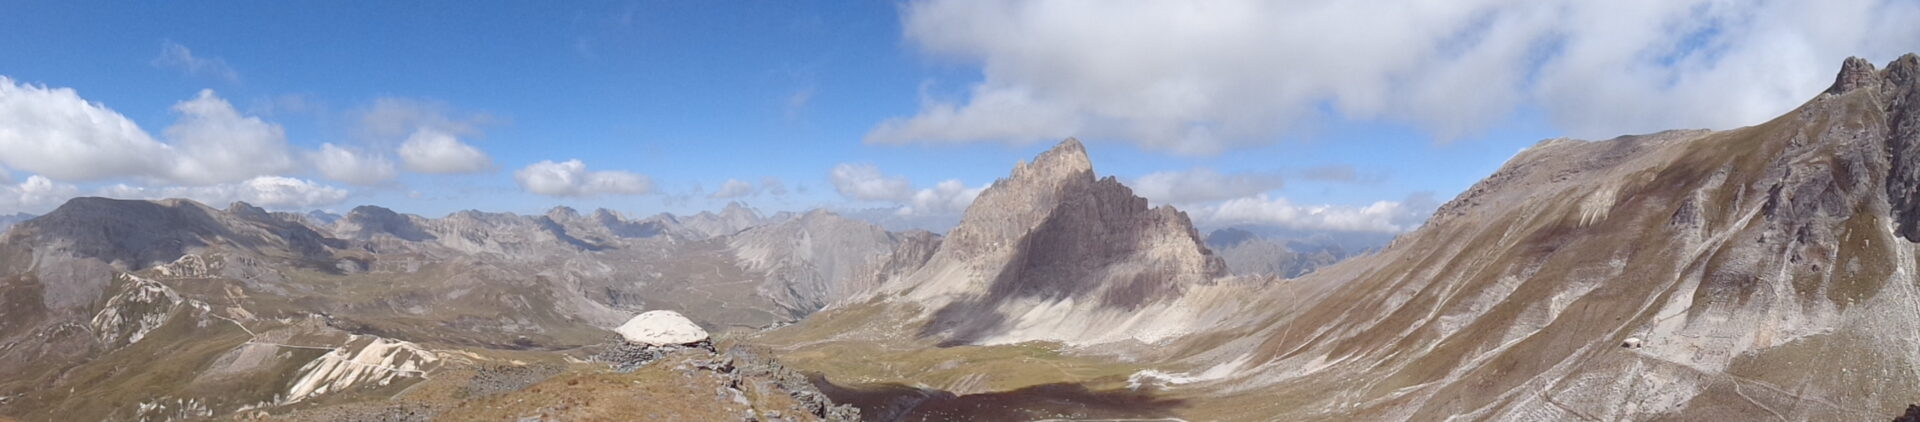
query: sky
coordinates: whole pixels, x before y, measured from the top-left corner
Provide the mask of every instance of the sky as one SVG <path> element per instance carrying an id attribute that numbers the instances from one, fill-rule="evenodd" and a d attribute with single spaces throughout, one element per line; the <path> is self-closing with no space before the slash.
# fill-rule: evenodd
<path id="1" fill-rule="evenodd" d="M 1001 1 L 997 0 L 661 2 L 0 2 L 0 210 L 42 214 L 74 196 L 185 197 L 220 206 L 238 200 L 277 210 L 344 210 L 367 203 L 432 217 L 467 209 L 536 214 L 556 205 L 612 209 L 628 215 L 685 214 L 742 202 L 766 212 L 826 208 L 905 221 L 949 221 L 998 176 L 1067 136 L 1083 139 L 1099 174 L 1115 176 L 1155 203 L 1175 204 L 1204 226 L 1265 225 L 1299 229 L 1395 233 L 1416 227 L 1434 207 L 1471 186 L 1521 149 L 1550 137 L 1597 139 L 1677 128 L 1727 129 L 1754 124 L 1789 110 L 1824 90 L 1848 55 L 1883 63 L 1920 46 L 1920 2 L 1909 0 L 1759 1 L 1664 0 L 1656 1 Z"/>

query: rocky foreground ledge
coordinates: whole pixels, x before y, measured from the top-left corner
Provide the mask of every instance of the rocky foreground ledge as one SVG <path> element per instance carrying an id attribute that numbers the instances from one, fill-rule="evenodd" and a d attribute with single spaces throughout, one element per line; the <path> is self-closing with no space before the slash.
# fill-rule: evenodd
<path id="1" fill-rule="evenodd" d="M 737 346 L 720 352 L 702 328 L 673 311 L 654 311 L 637 316 L 615 331 L 621 335 L 606 342 L 561 356 L 539 353 L 493 357 L 443 370 L 387 401 L 333 405 L 321 404 L 288 412 L 244 414 L 243 419 L 315 421 L 356 420 L 377 421 L 500 420 L 533 421 L 622 420 L 731 421 L 860 421 L 859 408 L 835 404 L 803 375 L 776 362 L 768 354 Z"/>

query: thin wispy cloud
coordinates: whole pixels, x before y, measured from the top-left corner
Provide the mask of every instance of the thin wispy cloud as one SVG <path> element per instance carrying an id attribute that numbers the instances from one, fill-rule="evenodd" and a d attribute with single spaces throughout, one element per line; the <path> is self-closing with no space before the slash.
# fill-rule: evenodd
<path id="1" fill-rule="evenodd" d="M 159 68 L 179 71 L 189 75 L 211 77 L 219 79 L 229 83 L 238 82 L 240 78 L 239 73 L 230 66 L 222 59 L 215 57 L 198 56 L 188 47 L 170 40 L 166 40 L 162 42 L 159 55 L 150 61 L 152 65 Z"/>

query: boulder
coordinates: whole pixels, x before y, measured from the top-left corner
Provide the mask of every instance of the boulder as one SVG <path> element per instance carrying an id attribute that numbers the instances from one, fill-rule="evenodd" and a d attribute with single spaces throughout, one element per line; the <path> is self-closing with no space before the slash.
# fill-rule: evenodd
<path id="1" fill-rule="evenodd" d="M 690 344 L 704 341 L 709 338 L 709 334 L 699 326 L 677 312 L 665 310 L 657 310 L 643 313 L 634 317 L 615 330 L 628 342 L 657 346 Z"/>

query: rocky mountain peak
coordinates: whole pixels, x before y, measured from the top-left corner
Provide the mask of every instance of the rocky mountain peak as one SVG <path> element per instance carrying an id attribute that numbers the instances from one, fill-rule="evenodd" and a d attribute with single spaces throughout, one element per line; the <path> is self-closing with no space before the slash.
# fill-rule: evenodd
<path id="1" fill-rule="evenodd" d="M 1880 79 L 1878 71 L 1872 63 L 1860 57 L 1849 57 L 1843 62 L 1842 69 L 1836 77 L 1836 81 L 1826 92 L 1832 94 L 1838 94 L 1847 92 L 1862 86 L 1878 83 Z"/>
<path id="2" fill-rule="evenodd" d="M 576 210 L 570 207 L 564 206 L 556 206 L 547 211 L 546 216 L 557 221 L 568 221 L 581 218 L 581 214 Z"/>
<path id="3" fill-rule="evenodd" d="M 344 236 L 360 239 L 368 239 L 380 234 L 387 234 L 407 240 L 414 241 L 433 238 L 419 227 L 408 217 L 383 207 L 364 205 L 354 208 L 337 223 L 339 227 L 336 232 Z"/>
<path id="4" fill-rule="evenodd" d="M 1920 55 L 1909 53 L 1890 62 L 1885 69 L 1878 69 L 1868 60 L 1857 57 L 1850 57 L 1844 61 L 1834 83 L 1825 93 L 1829 94 L 1842 94 L 1865 88 L 1875 89 L 1887 97 L 1899 97 L 1901 92 L 1910 91 L 1920 80 Z M 1902 102 L 1895 100 L 1895 105 Z"/>
<path id="5" fill-rule="evenodd" d="M 906 296 L 923 307 L 939 309 L 920 334 L 943 337 L 947 342 L 966 343 L 1043 339 L 1080 341 L 1108 335 L 1113 331 L 1011 333 L 1010 328 L 1027 324 L 1018 320 L 1039 303 L 1074 303 L 1076 315 L 1094 315 L 1097 308 L 1126 313 L 1180 297 L 1188 289 L 1226 275 L 1226 265 L 1204 246 L 1186 214 L 1171 207 L 1149 208 L 1149 203 L 1113 177 L 1096 179 L 1083 145 L 1069 138 L 1029 162 L 1016 165 L 1010 177 L 1000 179 L 982 192 L 922 269 L 890 281 L 888 288 L 911 291 Z"/>
<path id="6" fill-rule="evenodd" d="M 257 219 L 272 218 L 270 213 L 266 210 L 243 201 L 235 201 L 230 204 L 226 211 L 230 215 Z"/>
<path id="7" fill-rule="evenodd" d="M 1017 165 L 1012 175 L 1013 179 L 1056 179 L 1079 176 L 1091 179 L 1092 165 L 1081 142 L 1074 138 L 1068 138 L 1047 151 L 1036 156 L 1031 163 L 1022 163 Z"/>
<path id="8" fill-rule="evenodd" d="M 1895 85 L 1911 87 L 1920 81 L 1920 56 L 1913 53 L 1908 53 L 1890 63 L 1885 71 L 1885 78 Z"/>

